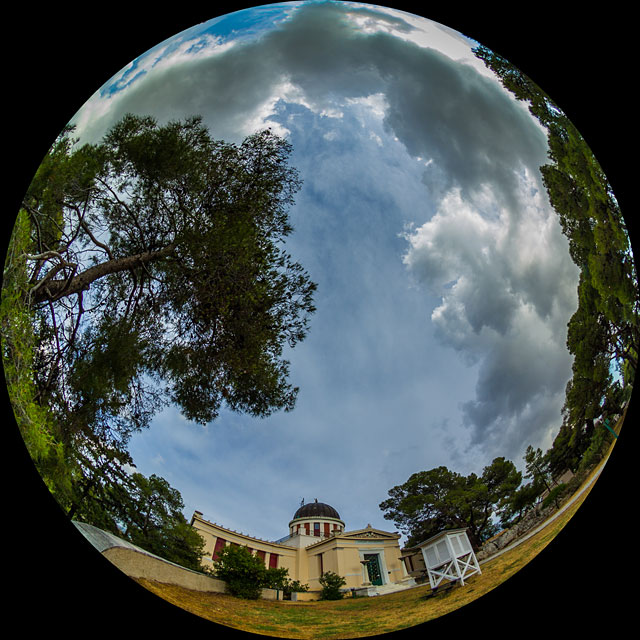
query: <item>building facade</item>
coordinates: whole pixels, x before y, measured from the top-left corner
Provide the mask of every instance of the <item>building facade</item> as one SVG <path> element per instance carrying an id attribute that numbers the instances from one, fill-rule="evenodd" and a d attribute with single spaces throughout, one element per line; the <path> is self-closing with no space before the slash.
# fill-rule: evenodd
<path id="1" fill-rule="evenodd" d="M 414 582 L 405 569 L 399 544 L 400 534 L 376 529 L 368 525 L 364 528 L 346 531 L 344 522 L 334 507 L 317 501 L 301 505 L 288 524 L 289 534 L 277 541 L 266 541 L 230 530 L 204 519 L 201 512 L 195 511 L 190 523 L 205 540 L 205 550 L 202 561 L 203 566 L 211 567 L 220 550 L 228 544 L 246 546 L 255 555 L 261 558 L 267 567 L 283 567 L 287 569 L 289 578 L 309 585 L 310 592 L 319 591 L 321 587 L 319 579 L 323 573 L 330 571 L 342 576 L 346 582 L 345 589 L 382 589 L 396 586 L 411 586 Z"/>

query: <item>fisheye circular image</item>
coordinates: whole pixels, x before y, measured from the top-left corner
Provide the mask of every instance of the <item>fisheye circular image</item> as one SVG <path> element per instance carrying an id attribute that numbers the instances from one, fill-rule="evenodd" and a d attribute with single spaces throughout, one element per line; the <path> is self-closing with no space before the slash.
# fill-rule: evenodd
<path id="1" fill-rule="evenodd" d="M 589 145 L 561 104 L 499 52 L 442 23 L 397 8 L 357 2 L 307 0 L 254 6 L 212 16 L 142 52 L 84 100 L 49 146 L 11 219 L 5 251 L 0 320 L 5 383 L 23 449 L 78 547 L 123 581 L 112 592 L 131 589 L 141 600 L 134 610 L 139 621 L 154 601 L 209 629 L 280 638 L 335 640 L 422 631 L 480 605 L 518 582 L 539 554 L 552 554 L 556 538 L 581 510 L 628 426 L 640 335 L 640 295 L 629 230 L 615 192 Z M 558 582 L 575 590 L 572 568 L 591 562 L 579 546 L 555 555 L 539 592 Z"/>

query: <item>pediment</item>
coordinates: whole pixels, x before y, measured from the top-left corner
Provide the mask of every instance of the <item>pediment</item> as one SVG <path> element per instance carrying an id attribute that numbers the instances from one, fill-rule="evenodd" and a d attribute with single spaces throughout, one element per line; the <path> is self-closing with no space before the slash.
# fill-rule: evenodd
<path id="1" fill-rule="evenodd" d="M 340 536 L 341 538 L 354 539 L 368 539 L 391 540 L 395 541 L 401 538 L 399 534 L 376 529 L 368 526 L 367 528 L 358 530 L 344 532 Z"/>

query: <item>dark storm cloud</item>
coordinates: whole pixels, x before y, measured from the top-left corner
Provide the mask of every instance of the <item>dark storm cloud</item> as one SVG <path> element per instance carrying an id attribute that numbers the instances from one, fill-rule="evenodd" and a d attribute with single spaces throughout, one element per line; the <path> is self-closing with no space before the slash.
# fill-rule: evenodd
<path id="1" fill-rule="evenodd" d="M 289 20 L 256 40 L 237 44 L 212 56 L 197 58 L 189 57 L 187 62 L 174 64 L 156 72 L 122 96 L 118 112 L 156 113 L 161 119 L 190 113 L 215 114 L 209 123 L 215 134 L 224 137 L 237 137 L 263 104 L 266 109 L 276 92 L 287 82 L 301 92 L 303 99 L 318 108 L 331 108 L 347 99 L 384 93 L 388 106 L 386 124 L 414 155 L 433 160 L 433 168 L 427 171 L 425 178 L 431 187 L 445 190 L 457 184 L 466 194 L 488 179 L 500 187 L 498 191 L 507 199 L 513 189 L 513 170 L 527 158 L 537 167 L 544 159 L 546 151 L 544 136 L 533 126 L 524 108 L 513 108 L 513 102 L 496 83 L 480 75 L 471 67 L 454 61 L 434 49 L 428 49 L 386 33 L 358 31 L 349 16 L 374 16 L 394 27 L 403 21 L 365 8 L 356 9 L 334 4 L 314 4 L 299 8 Z M 431 174 L 437 175 L 442 184 L 436 185 Z"/>

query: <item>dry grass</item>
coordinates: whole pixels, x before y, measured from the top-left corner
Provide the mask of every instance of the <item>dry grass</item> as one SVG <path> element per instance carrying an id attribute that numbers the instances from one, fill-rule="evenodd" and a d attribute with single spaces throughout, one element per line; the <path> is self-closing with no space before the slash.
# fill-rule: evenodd
<path id="1" fill-rule="evenodd" d="M 140 584 L 163 599 L 191 613 L 216 623 L 251 633 L 286 638 L 335 640 L 371 636 L 405 629 L 440 617 L 472 602 L 497 587 L 516 573 L 539 554 L 556 536 L 575 513 L 591 490 L 589 486 L 569 508 L 540 531 L 512 549 L 483 563 L 481 575 L 472 576 L 466 584 L 430 598 L 423 597 L 431 591 L 429 586 L 422 586 L 378 597 L 346 598 L 340 601 L 286 602 L 260 600 L 254 601 L 242 600 L 226 594 L 195 592 L 176 586 L 139 579 Z"/>

